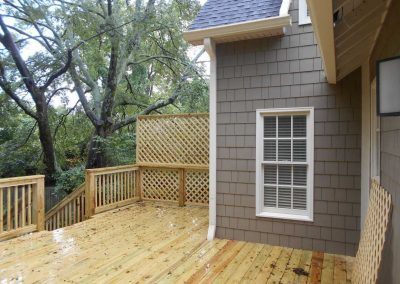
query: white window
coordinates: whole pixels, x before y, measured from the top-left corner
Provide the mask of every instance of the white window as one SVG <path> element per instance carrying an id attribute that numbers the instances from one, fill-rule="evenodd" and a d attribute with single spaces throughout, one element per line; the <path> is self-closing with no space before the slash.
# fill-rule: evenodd
<path id="1" fill-rule="evenodd" d="M 256 128 L 257 126 L 256 142 L 256 215 L 262 217 L 278 218 L 308 221 L 313 221 L 313 183 L 314 127 L 313 108 L 293 108 L 289 109 L 269 109 L 257 110 Z"/>
<path id="2" fill-rule="evenodd" d="M 308 7 L 307 5 L 307 1 L 305 0 L 299 0 L 299 4 L 298 17 L 298 24 L 301 25 L 310 24 L 311 22 L 311 20 Z"/>

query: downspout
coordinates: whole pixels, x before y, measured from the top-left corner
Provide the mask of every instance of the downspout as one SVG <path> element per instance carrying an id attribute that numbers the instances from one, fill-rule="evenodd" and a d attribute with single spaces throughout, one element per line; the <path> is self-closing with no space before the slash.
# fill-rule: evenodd
<path id="1" fill-rule="evenodd" d="M 217 161 L 216 157 L 217 147 L 217 99 L 216 100 L 217 92 L 217 73 L 216 50 L 216 46 L 214 41 L 210 38 L 204 38 L 204 47 L 210 58 L 210 72 L 209 95 L 209 124 L 210 122 L 209 129 L 209 226 L 207 238 L 208 240 L 212 240 L 215 238 L 216 224 L 216 168 Z"/>

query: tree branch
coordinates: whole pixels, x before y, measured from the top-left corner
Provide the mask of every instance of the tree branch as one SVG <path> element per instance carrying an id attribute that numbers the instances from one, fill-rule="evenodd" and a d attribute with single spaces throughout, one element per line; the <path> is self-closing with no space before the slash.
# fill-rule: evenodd
<path id="1" fill-rule="evenodd" d="M 3 64 L 3 62 L 0 62 L 0 78 L 1 76 L 0 82 L 0 86 L 3 90 L 9 97 L 15 101 L 15 102 L 26 114 L 35 119 L 37 119 L 37 115 L 26 105 L 12 89 L 10 83 L 7 81 L 5 71 Z"/>
<path id="2" fill-rule="evenodd" d="M 67 72 L 71 64 L 72 60 L 72 51 L 70 48 L 67 52 L 67 61 L 64 66 L 57 71 L 49 77 L 45 84 L 41 87 L 39 88 L 43 91 L 47 89 L 51 84 L 55 80 L 62 75 Z"/>
<path id="3" fill-rule="evenodd" d="M 86 114 L 93 124 L 94 126 L 98 126 L 102 124 L 90 107 L 85 95 L 85 92 L 82 86 L 77 73 L 75 69 L 71 67 L 70 72 L 71 77 L 74 82 L 76 91 L 79 97 L 79 100 Z"/>
<path id="4" fill-rule="evenodd" d="M 136 122 L 137 120 L 137 116 L 141 115 L 145 115 L 151 113 L 151 112 L 166 106 L 174 103 L 179 96 L 180 95 L 183 83 L 187 80 L 192 67 L 198 60 L 205 51 L 204 47 L 196 56 L 191 62 L 191 64 L 187 67 L 180 80 L 177 87 L 171 96 L 164 100 L 161 100 L 155 103 L 150 105 L 138 114 L 132 117 L 130 117 L 113 125 L 113 131 L 119 130 L 121 128 L 128 125 Z"/>
<path id="5" fill-rule="evenodd" d="M 28 69 L 14 41 L 12 36 L 3 20 L 2 16 L 0 16 L 0 26 L 3 32 L 3 36 L 0 41 L 3 45 L 10 53 L 16 65 L 19 72 L 23 79 L 28 90 L 32 95 L 35 99 L 35 93 L 36 95 L 37 88 L 32 75 Z"/>

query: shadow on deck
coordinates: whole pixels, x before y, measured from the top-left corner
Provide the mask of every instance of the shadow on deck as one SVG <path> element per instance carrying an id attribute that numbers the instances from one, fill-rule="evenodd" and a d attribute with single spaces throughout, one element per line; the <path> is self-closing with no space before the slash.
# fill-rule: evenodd
<path id="1" fill-rule="evenodd" d="M 76 283 L 86 282 L 101 283 L 118 282 L 122 283 L 133 282 L 161 283 L 236 282 L 304 283 L 345 283 L 350 281 L 352 258 L 350 257 L 237 241 L 221 240 L 207 241 L 208 209 L 203 207 L 178 207 L 150 202 L 140 203 L 96 215 L 89 220 L 61 229 L 50 232 L 44 231 L 24 236 L 0 243 L 0 282 L 14 281 L 47 283 L 64 282 Z"/>

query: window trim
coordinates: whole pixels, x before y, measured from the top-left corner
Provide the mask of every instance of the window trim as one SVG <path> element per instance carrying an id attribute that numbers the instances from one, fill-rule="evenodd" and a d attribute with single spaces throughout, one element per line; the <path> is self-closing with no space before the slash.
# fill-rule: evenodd
<path id="1" fill-rule="evenodd" d="M 307 16 L 307 11 L 308 5 L 306 0 L 299 0 L 298 5 L 299 5 L 298 10 L 298 25 L 304 25 L 311 24 L 311 17 L 309 16 Z"/>
<path id="2" fill-rule="evenodd" d="M 259 109 L 256 110 L 256 217 L 262 217 L 295 220 L 313 222 L 313 208 L 314 202 L 313 198 L 314 194 L 314 107 L 297 107 L 295 108 L 281 108 Z M 303 210 L 291 209 L 265 210 L 263 202 L 263 191 L 264 187 L 263 180 L 263 168 L 261 165 L 264 163 L 263 158 L 263 145 L 264 135 L 263 137 L 264 116 L 268 115 L 272 116 L 291 115 L 300 115 L 302 114 L 307 115 L 307 162 L 308 166 L 307 179 L 307 209 L 305 215 Z M 295 214 L 302 210 L 302 214 Z"/>

